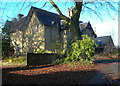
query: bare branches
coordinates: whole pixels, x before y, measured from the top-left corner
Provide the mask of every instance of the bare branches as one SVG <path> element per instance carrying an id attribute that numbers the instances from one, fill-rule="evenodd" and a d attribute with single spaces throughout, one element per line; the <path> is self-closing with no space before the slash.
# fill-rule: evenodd
<path id="1" fill-rule="evenodd" d="M 34 1 L 31 5 L 29 2 L 29 4 L 24 10 L 27 8 L 40 1 L 40 0 L 36 1 Z"/>
<path id="2" fill-rule="evenodd" d="M 26 0 L 25 0 L 19 12 L 20 14 L 20 12 L 24 6 L 24 5 L 26 2 Z"/>
<path id="3" fill-rule="evenodd" d="M 107 1 L 103 0 L 103 2 L 97 2 L 99 1 L 95 2 L 85 2 L 83 5 L 83 7 L 88 9 L 93 12 L 95 13 L 93 14 L 96 14 L 100 20 L 102 20 L 101 15 L 103 14 L 99 14 L 103 11 L 98 12 L 97 10 L 100 10 L 101 8 L 107 10 L 109 16 L 114 20 L 113 16 L 111 15 L 111 11 L 118 12 L 117 8 L 116 10 L 117 6 L 116 2 L 114 2 L 111 0 L 112 1 Z M 87 4 L 86 5 L 86 3 L 87 3 Z M 115 4 L 116 4 L 116 5 L 115 6 Z M 116 13 L 116 15 L 117 15 L 117 14 Z"/>
<path id="4" fill-rule="evenodd" d="M 105 2 L 108 3 L 109 7 L 115 11 L 119 11 L 115 9 L 115 7 L 109 2 Z"/>
<path id="5" fill-rule="evenodd" d="M 55 6 L 56 11 L 59 13 L 62 18 L 68 21 L 71 19 L 68 18 L 64 15 L 62 13 L 59 9 L 57 5 L 52 1 L 54 0 L 50 0 L 50 2 L 53 6 L 54 8 Z"/>
<path id="6" fill-rule="evenodd" d="M 109 16 L 110 14 L 110 16 L 114 21 L 114 18 L 112 17 L 109 9 L 107 5 L 107 11 Z"/>
<path id="7" fill-rule="evenodd" d="M 101 19 L 100 14 L 101 13 L 97 12 L 91 8 L 90 7 L 84 6 L 85 7 L 90 10 L 94 12 L 99 18 L 101 21 L 102 19 L 102 17 Z"/>
<path id="8" fill-rule="evenodd" d="M 60 15 L 63 15 L 56 4 L 52 1 L 54 0 L 50 0 L 50 3 L 54 6 L 52 7 L 56 7 L 55 8 Z"/>
<path id="9" fill-rule="evenodd" d="M 45 7 L 45 5 L 46 5 L 48 1 L 47 0 L 41 8 Z"/>

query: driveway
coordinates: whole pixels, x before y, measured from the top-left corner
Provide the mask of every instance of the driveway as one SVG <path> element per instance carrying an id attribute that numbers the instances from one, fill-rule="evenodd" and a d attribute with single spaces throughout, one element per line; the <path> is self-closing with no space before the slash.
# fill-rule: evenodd
<path id="1" fill-rule="evenodd" d="M 120 86 L 120 61 L 116 60 L 108 59 L 104 59 L 106 60 L 98 60 L 94 62 L 98 67 L 98 70 L 99 72 L 95 74 L 93 78 L 92 78 L 86 83 L 89 84 L 116 84 Z"/>

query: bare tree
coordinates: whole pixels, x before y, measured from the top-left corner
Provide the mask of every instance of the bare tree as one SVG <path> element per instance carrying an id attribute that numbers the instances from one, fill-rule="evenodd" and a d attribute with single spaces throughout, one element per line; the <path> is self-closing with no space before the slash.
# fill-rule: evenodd
<path id="1" fill-rule="evenodd" d="M 117 10 L 114 6 L 113 3 L 116 3 L 110 0 L 111 1 L 100 0 L 103 2 L 98 2 L 98 0 L 91 1 L 87 0 L 74 0 L 73 4 L 74 3 L 75 4 L 74 8 L 74 12 L 72 12 L 72 14 L 71 18 L 69 18 L 62 14 L 62 13 L 59 9 L 59 7 L 55 4 L 53 0 L 50 0 L 50 2 L 60 15 L 63 19 L 67 21 L 67 25 L 68 25 L 70 30 L 72 39 L 75 40 L 76 36 L 79 40 L 81 37 L 81 33 L 79 29 L 79 21 L 80 15 L 84 8 L 87 8 L 88 10 L 94 12 L 101 20 L 100 13 L 94 10 L 93 8 L 89 7 L 89 6 L 92 5 L 96 8 L 98 8 L 104 5 L 106 5 L 106 9 L 108 10 L 109 13 L 109 9 L 108 8 L 112 9 L 112 10 L 117 12 Z M 88 4 L 91 4 L 89 5 L 88 7 Z"/>

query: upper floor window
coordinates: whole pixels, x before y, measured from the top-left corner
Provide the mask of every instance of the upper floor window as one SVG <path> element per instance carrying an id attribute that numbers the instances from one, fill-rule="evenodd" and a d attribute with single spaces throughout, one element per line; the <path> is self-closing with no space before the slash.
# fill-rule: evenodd
<path id="1" fill-rule="evenodd" d="M 38 27 L 36 25 L 33 29 L 33 34 L 34 34 L 38 31 Z"/>
<path id="2" fill-rule="evenodd" d="M 34 47 L 37 47 L 37 44 L 35 42 Z"/>
<path id="3" fill-rule="evenodd" d="M 56 36 L 56 29 L 54 28 L 52 28 L 52 36 Z"/>

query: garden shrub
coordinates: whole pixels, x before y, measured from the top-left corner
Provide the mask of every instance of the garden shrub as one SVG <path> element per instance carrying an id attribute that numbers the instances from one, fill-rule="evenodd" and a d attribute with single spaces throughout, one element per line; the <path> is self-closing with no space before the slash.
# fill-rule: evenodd
<path id="1" fill-rule="evenodd" d="M 47 52 L 45 50 L 40 48 L 35 48 L 37 49 L 34 49 L 33 53 L 42 53 L 42 54 Z"/>
<path id="2" fill-rule="evenodd" d="M 55 60 L 55 62 L 54 60 L 52 64 L 56 65 L 61 64 L 65 63 L 64 62 L 64 58 L 59 58 Z"/>
<path id="3" fill-rule="evenodd" d="M 65 49 L 63 49 L 63 43 L 62 45 L 61 40 L 59 36 L 57 36 L 58 40 L 56 40 L 56 43 L 51 45 L 51 48 L 54 53 L 57 53 L 58 57 L 62 57 L 65 53 Z"/>
<path id="4" fill-rule="evenodd" d="M 118 50 L 118 55 L 120 55 L 120 50 Z"/>
<path id="5" fill-rule="evenodd" d="M 8 63 L 26 63 L 26 57 L 20 56 L 22 57 L 12 58 L 14 57 L 9 57 L 6 59 L 4 60 L 7 60 Z"/>
<path id="6" fill-rule="evenodd" d="M 67 56 L 64 61 L 66 63 L 73 62 L 74 63 L 76 61 L 82 61 L 82 62 L 87 64 L 88 63 L 92 63 L 93 59 L 92 56 L 93 56 L 95 51 L 95 47 L 97 47 L 98 46 L 96 42 L 94 41 L 92 37 L 88 37 L 87 35 L 82 35 L 82 40 L 77 40 L 71 43 L 70 46 L 68 46 Z"/>

